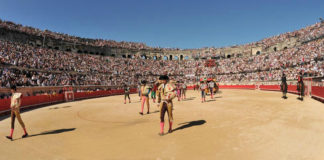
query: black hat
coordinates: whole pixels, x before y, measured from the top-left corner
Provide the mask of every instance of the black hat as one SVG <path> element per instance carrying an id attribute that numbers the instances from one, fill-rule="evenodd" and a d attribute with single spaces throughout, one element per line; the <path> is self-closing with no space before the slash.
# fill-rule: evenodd
<path id="1" fill-rule="evenodd" d="M 12 84 L 11 89 L 16 91 L 17 89 L 16 85 L 13 85 Z"/>
<path id="2" fill-rule="evenodd" d="M 142 80 L 141 82 L 142 84 L 146 84 L 148 82 L 146 80 Z"/>
<path id="3" fill-rule="evenodd" d="M 159 80 L 169 80 L 169 77 L 166 75 L 161 75 L 159 78 Z"/>

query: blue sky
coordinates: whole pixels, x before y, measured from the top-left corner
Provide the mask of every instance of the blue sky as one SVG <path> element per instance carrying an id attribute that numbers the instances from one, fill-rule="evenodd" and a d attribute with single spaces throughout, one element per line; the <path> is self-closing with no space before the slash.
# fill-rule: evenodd
<path id="1" fill-rule="evenodd" d="M 118 41 L 124 41 L 143 42 L 150 46 L 172 47 L 183 48 L 198 48 L 210 46 L 220 47 L 247 43 L 256 41 L 285 32 L 296 30 L 319 21 L 319 17 L 324 17 L 324 0 L 228 0 L 224 1 L 214 0 L 120 0 L 116 1 L 108 0 L 93 0 L 89 1 L 81 0 L 0 0 L 0 18 L 22 24 L 42 29 L 48 29 L 54 31 L 66 33 L 83 37 L 110 39 Z"/>

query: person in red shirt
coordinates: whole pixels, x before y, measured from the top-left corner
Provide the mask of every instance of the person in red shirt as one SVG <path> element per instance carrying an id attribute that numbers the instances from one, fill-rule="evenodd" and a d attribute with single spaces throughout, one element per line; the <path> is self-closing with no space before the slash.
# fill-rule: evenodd
<path id="1" fill-rule="evenodd" d="M 151 94 L 151 98 L 153 99 L 153 103 L 155 103 L 156 97 L 156 92 L 159 85 L 159 83 L 157 82 L 155 83 L 154 83 Z"/>

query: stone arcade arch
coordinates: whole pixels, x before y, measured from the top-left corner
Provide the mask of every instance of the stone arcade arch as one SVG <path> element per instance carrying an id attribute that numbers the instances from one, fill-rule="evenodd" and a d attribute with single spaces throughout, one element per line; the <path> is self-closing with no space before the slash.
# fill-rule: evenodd
<path id="1" fill-rule="evenodd" d="M 173 60 L 173 56 L 171 54 L 169 57 L 169 60 Z"/>
<path id="2" fill-rule="evenodd" d="M 143 59 L 147 59 L 147 56 L 146 55 L 142 55 L 141 58 Z"/>
<path id="3" fill-rule="evenodd" d="M 163 60 L 168 60 L 168 56 L 163 56 Z"/>
<path id="4" fill-rule="evenodd" d="M 180 60 L 183 60 L 183 55 L 180 55 Z"/>

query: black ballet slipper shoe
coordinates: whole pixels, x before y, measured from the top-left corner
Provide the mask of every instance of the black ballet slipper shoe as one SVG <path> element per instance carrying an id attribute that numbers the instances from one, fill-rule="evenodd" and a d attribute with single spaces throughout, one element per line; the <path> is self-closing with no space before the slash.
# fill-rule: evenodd
<path id="1" fill-rule="evenodd" d="M 28 133 L 27 133 L 23 135 L 22 138 L 24 138 L 28 137 Z"/>
<path id="2" fill-rule="evenodd" d="M 13 141 L 13 138 L 9 136 L 6 136 L 6 138 L 12 141 Z"/>

